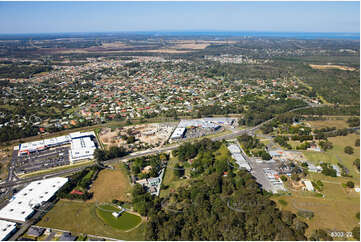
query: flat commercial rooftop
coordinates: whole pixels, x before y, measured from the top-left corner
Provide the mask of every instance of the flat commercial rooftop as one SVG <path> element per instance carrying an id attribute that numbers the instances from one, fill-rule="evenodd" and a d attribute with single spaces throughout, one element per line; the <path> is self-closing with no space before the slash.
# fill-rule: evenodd
<path id="1" fill-rule="evenodd" d="M 231 144 L 227 147 L 231 153 L 232 157 L 239 166 L 239 168 L 244 168 L 248 170 L 249 172 L 251 169 L 251 167 L 250 166 L 243 156 L 240 149 L 238 145 L 234 144 Z"/>
<path id="2" fill-rule="evenodd" d="M 2 241 L 8 239 L 12 233 L 16 228 L 16 223 L 12 222 L 9 222 L 4 220 L 0 220 L 0 240 Z"/>
<path id="3" fill-rule="evenodd" d="M 71 143 L 72 141 L 77 139 L 80 138 L 91 137 L 95 137 L 95 133 L 92 131 L 88 132 L 77 132 L 71 133 L 68 135 L 60 136 L 52 138 L 41 140 L 26 143 L 20 144 L 18 148 L 14 148 L 14 150 L 19 150 L 19 154 L 25 153 L 32 152 L 45 149 L 45 148 L 50 147 L 62 145 L 67 143 Z"/>
<path id="4" fill-rule="evenodd" d="M 193 119 L 191 120 L 181 120 L 178 125 L 177 128 L 197 127 L 207 128 L 211 128 L 215 129 L 219 127 L 219 125 L 211 122 L 206 121 L 202 119 Z"/>
<path id="5" fill-rule="evenodd" d="M 11 198 L 9 203 L 5 207 L 0 210 L 0 218 L 14 221 L 18 221 L 25 222 L 35 212 L 34 208 L 42 204 L 50 199 L 68 180 L 68 178 L 56 177 L 38 181 L 34 181 L 20 191 Z"/>
<path id="6" fill-rule="evenodd" d="M 182 138 L 186 129 L 184 128 L 176 128 L 172 135 L 171 134 L 171 139 L 177 139 Z"/>
<path id="7" fill-rule="evenodd" d="M 82 159 L 93 159 L 93 155 L 96 148 L 95 144 L 91 139 L 90 137 L 79 137 L 81 138 L 76 138 L 72 139 L 71 146 L 71 160 L 74 161 Z"/>

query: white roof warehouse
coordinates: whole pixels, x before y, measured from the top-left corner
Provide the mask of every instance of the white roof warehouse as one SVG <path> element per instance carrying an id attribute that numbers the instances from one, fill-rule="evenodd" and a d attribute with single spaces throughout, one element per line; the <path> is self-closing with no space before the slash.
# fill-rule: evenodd
<path id="1" fill-rule="evenodd" d="M 12 222 L 9 222 L 4 220 L 0 220 L 0 240 L 3 241 L 9 239 L 10 236 L 15 232 L 16 228 L 16 223 Z"/>
<path id="2" fill-rule="evenodd" d="M 36 207 L 51 199 L 54 195 L 68 180 L 68 178 L 56 177 L 32 182 L 16 194 L 11 198 L 9 203 L 5 207 L 0 210 L 0 218 L 8 220 L 15 221 L 24 222 L 32 216 L 35 210 L 33 209 Z"/>

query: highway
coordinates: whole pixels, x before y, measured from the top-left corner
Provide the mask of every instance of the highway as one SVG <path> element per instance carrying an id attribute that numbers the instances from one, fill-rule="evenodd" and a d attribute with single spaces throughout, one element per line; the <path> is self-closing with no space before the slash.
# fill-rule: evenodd
<path id="1" fill-rule="evenodd" d="M 11 163 L 8 170 L 9 172 L 8 177 L 5 182 L 0 183 L 0 189 L 5 188 L 8 190 L 4 193 L 3 192 L 2 198 L 10 193 L 12 187 L 23 184 L 29 183 L 33 181 L 40 180 L 46 178 L 59 176 L 61 175 L 74 173 L 79 171 L 87 167 L 93 165 L 91 164 L 74 168 L 70 168 L 65 170 L 47 173 L 46 175 L 42 175 L 21 179 L 16 179 L 13 166 Z M 121 161 L 124 162 L 128 161 L 130 159 L 143 156 L 166 152 L 179 148 L 180 144 L 175 144 L 170 146 L 160 148 L 156 148 L 148 150 L 136 152 L 123 157 L 105 161 L 102 163 L 109 164 Z M 211 138 L 211 140 L 216 141 L 227 139 L 233 139 L 244 134 L 248 133 L 253 133 L 265 124 L 270 122 L 276 118 L 276 117 L 268 120 L 261 123 L 256 126 L 249 128 L 241 130 L 237 130 L 233 129 L 231 134 L 227 134 L 216 137 Z M 291 112 L 312 107 L 324 106 L 325 105 L 307 102 L 308 106 L 296 108 L 288 111 Z"/>
<path id="2" fill-rule="evenodd" d="M 20 179 L 16 177 L 14 166 L 11 162 L 8 168 L 8 176 L 5 182 L 0 183 L 0 189 L 5 189 L 0 198 L 0 208 L 6 205 L 7 201 L 12 195 L 13 187 L 20 185 L 24 185 L 37 180 L 41 180 L 46 178 L 55 177 L 67 174 L 70 174 L 78 172 L 87 167 L 88 167 L 94 164 L 90 164 L 74 168 L 70 168 L 65 170 L 51 172 L 37 176 L 34 176 L 27 178 Z M 105 161 L 102 163 L 105 165 L 110 164 L 116 162 L 126 162 L 130 159 L 143 156 L 166 152 L 173 150 L 179 147 L 182 144 L 180 143 L 166 147 L 156 148 L 144 151 L 135 152 L 123 157 Z M 216 141 L 227 139 L 232 139 L 247 133 L 252 134 L 266 123 L 270 122 L 276 118 L 276 117 L 270 119 L 251 128 L 241 130 L 233 129 L 231 134 L 227 134 L 216 137 L 211 138 L 211 140 Z M 22 225 L 20 229 L 10 238 L 14 240 L 21 236 L 26 230 L 42 216 L 45 212 L 41 211 L 37 211 L 33 218 L 28 221 Z M 251 166 L 253 170 L 252 172 L 256 177 L 258 181 L 259 181 L 267 187 L 269 182 L 264 180 L 264 175 L 260 172 L 262 172 L 261 168 L 256 165 L 242 150 L 247 161 Z M 311 107 L 315 107 L 315 104 L 308 103 L 308 106 L 293 109 L 287 112 L 299 110 Z M 46 208 L 51 207 L 51 203 L 44 205 Z"/>

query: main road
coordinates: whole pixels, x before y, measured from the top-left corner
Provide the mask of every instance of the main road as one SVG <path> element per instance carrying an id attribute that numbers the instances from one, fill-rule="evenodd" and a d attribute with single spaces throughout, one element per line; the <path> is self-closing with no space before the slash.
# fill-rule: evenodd
<path id="1" fill-rule="evenodd" d="M 66 170 L 59 171 L 47 173 L 46 175 L 33 176 L 33 177 L 16 180 L 11 179 L 16 176 L 14 174 L 14 170 L 10 164 L 9 168 L 9 172 L 8 179 L 4 182 L 0 184 L 0 189 L 5 188 L 8 190 L 5 193 L 5 194 L 10 192 L 11 188 L 15 186 L 32 182 L 32 181 L 41 180 L 45 178 L 60 176 L 61 175 L 74 173 L 79 171 L 93 164 L 86 165 L 79 167 L 66 169 Z M 102 162 L 105 164 L 109 164 L 121 161 L 125 162 L 133 158 L 139 157 L 166 152 L 176 149 L 181 145 L 179 144 L 176 144 L 165 147 L 159 148 L 155 148 L 143 151 L 135 152 L 123 157 L 109 160 Z M 211 140 L 216 141 L 227 139 L 231 139 L 235 138 L 244 134 L 253 133 L 265 124 L 270 122 L 277 117 L 272 118 L 253 127 L 240 130 L 232 130 L 232 133 L 223 135 L 216 137 L 211 138 Z M 313 107 L 324 106 L 320 104 L 319 105 L 312 103 L 308 103 L 308 106 L 300 107 L 287 111 L 290 112 Z"/>

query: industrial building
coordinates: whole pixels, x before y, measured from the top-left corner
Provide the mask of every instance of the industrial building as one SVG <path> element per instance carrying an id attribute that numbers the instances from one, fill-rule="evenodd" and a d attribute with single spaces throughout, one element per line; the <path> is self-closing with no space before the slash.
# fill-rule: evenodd
<path id="1" fill-rule="evenodd" d="M 235 118 L 219 117 L 214 117 L 210 118 L 203 118 L 203 119 L 205 122 L 217 124 L 222 125 L 226 125 L 231 126 L 235 124 L 236 120 Z"/>
<path id="2" fill-rule="evenodd" d="M 16 223 L 3 220 L 0 220 L 0 240 L 3 241 L 9 239 L 11 236 L 16 230 Z"/>
<path id="3" fill-rule="evenodd" d="M 239 168 L 243 168 L 249 171 L 251 170 L 251 168 L 250 166 L 243 156 L 240 149 L 238 145 L 234 144 L 231 144 L 227 146 L 228 149 L 231 153 L 233 159 L 235 159 L 235 162 L 238 164 Z"/>
<path id="4" fill-rule="evenodd" d="M 38 181 L 34 181 L 17 193 L 11 198 L 9 203 L 5 207 L 0 210 L 0 218 L 12 221 L 20 222 L 24 222 L 31 217 L 34 213 L 36 208 L 40 206 L 44 203 L 50 200 L 54 195 L 68 180 L 68 178 L 56 177 Z"/>
<path id="5" fill-rule="evenodd" d="M 221 126 L 212 122 L 206 121 L 203 119 L 193 119 L 191 120 L 181 120 L 178 125 L 177 128 L 197 127 L 204 128 L 208 128 L 216 130 L 217 129 Z"/>
<path id="6" fill-rule="evenodd" d="M 183 138 L 196 138 L 202 136 L 207 135 L 218 130 L 223 126 L 231 126 L 235 124 L 236 120 L 235 118 L 224 118 L 220 117 L 218 118 L 203 118 L 199 119 L 181 120 L 174 131 L 170 138 L 171 140 L 175 140 Z M 199 130 L 192 134 L 191 130 Z M 202 130 L 204 131 L 199 131 Z"/>
<path id="7" fill-rule="evenodd" d="M 272 187 L 272 192 L 277 193 L 280 191 L 286 191 L 286 190 L 281 179 L 280 178 L 279 173 L 274 170 L 273 170 L 270 168 L 263 168 L 263 171 L 266 176 Z"/>
<path id="8" fill-rule="evenodd" d="M 186 130 L 185 128 L 176 128 L 170 138 L 170 139 L 174 140 L 175 139 L 179 139 L 183 138 L 183 136 Z"/>

